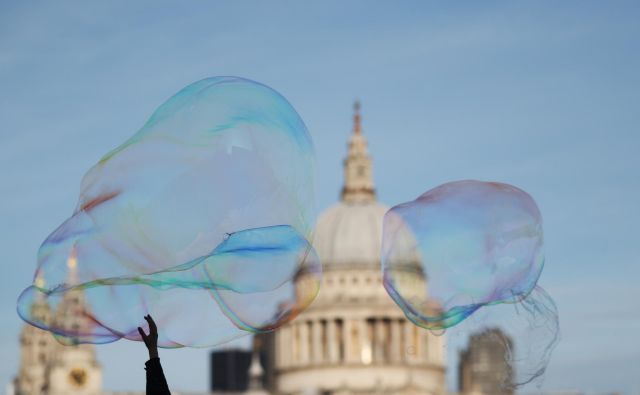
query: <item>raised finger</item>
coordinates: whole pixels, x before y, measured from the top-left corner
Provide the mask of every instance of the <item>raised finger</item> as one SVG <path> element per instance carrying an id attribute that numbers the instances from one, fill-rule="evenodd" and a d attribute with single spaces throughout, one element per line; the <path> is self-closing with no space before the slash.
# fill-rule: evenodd
<path id="1" fill-rule="evenodd" d="M 146 335 L 141 327 L 139 327 L 137 328 L 139 333 L 144 341 L 146 341 L 147 337 L 147 335 Z"/>
<path id="2" fill-rule="evenodd" d="M 144 318 L 147 320 L 150 330 L 151 333 L 157 333 L 157 327 L 153 319 L 150 315 L 146 315 L 148 316 Z"/>

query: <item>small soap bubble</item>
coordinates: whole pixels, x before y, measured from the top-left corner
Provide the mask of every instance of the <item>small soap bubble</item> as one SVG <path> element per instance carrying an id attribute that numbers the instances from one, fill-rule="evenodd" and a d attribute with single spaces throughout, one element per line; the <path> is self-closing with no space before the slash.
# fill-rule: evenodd
<path id="1" fill-rule="evenodd" d="M 413 323 L 440 336 L 445 330 L 450 336 L 463 332 L 467 335 L 500 325 L 512 340 L 505 362 L 513 373 L 509 385 L 523 385 L 541 377 L 559 337 L 558 313 L 554 302 L 537 283 L 544 265 L 542 216 L 533 198 L 521 189 L 508 184 L 468 180 L 447 183 L 428 191 L 413 201 L 395 206 L 387 212 L 384 219 L 381 261 L 385 289 Z"/>

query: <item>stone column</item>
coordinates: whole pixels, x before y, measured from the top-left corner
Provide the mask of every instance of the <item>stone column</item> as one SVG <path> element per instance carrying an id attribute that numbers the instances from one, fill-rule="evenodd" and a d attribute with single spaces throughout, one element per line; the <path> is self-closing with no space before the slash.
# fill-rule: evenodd
<path id="1" fill-rule="evenodd" d="M 375 350 L 374 352 L 375 360 L 379 362 L 385 361 L 386 357 L 385 356 L 386 339 L 385 338 L 385 324 L 384 320 L 376 320 L 374 326 L 374 346 Z"/>
<path id="2" fill-rule="evenodd" d="M 428 354 L 427 360 L 430 362 L 438 363 L 438 337 L 430 333 L 432 332 L 427 332 L 427 356 Z"/>
<path id="3" fill-rule="evenodd" d="M 351 319 L 344 319 L 343 323 L 342 338 L 343 343 L 344 347 L 344 362 L 350 362 L 351 358 L 351 341 L 350 337 L 351 327 Z"/>
<path id="4" fill-rule="evenodd" d="M 358 341 L 357 337 L 352 336 L 352 332 L 358 328 L 356 320 L 350 319 L 345 319 L 344 324 L 343 337 L 345 345 L 345 361 L 352 363 L 360 361 L 360 357 L 358 353 L 359 349 L 357 342 Z"/>
<path id="5" fill-rule="evenodd" d="M 294 348 L 298 346 L 294 344 L 294 337 L 293 333 L 295 324 L 292 324 L 287 327 L 287 329 L 283 338 L 285 354 L 285 363 L 288 368 L 294 364 Z"/>
<path id="6" fill-rule="evenodd" d="M 310 360 L 309 338 L 310 334 L 308 330 L 307 322 L 300 322 L 298 325 L 299 329 L 299 333 L 300 361 L 302 365 L 307 365 Z"/>
<path id="7" fill-rule="evenodd" d="M 445 339 L 444 335 L 438 336 L 432 336 L 434 335 L 430 336 L 434 339 L 433 346 L 434 344 L 433 348 L 435 348 L 436 362 L 441 364 L 445 364 L 446 362 L 446 356 L 444 350 L 445 343 L 446 339 Z"/>
<path id="8" fill-rule="evenodd" d="M 373 339 L 370 339 L 369 336 L 367 321 L 363 319 L 357 320 L 358 330 L 358 346 L 357 353 L 359 358 L 358 362 L 368 364 L 372 363 L 373 359 Z"/>
<path id="9" fill-rule="evenodd" d="M 300 330 L 299 323 L 296 322 L 291 325 L 290 331 L 291 333 L 290 342 L 291 346 L 290 359 L 290 367 L 300 363 L 301 359 L 301 351 L 300 346 L 301 348 L 300 337 Z"/>
<path id="10" fill-rule="evenodd" d="M 312 362 L 317 364 L 323 362 L 323 355 L 324 351 L 322 347 L 322 323 L 318 320 L 314 320 L 312 322 L 313 344 L 312 342 L 313 352 L 313 360 Z"/>
<path id="11" fill-rule="evenodd" d="M 415 362 L 420 362 L 423 358 L 423 354 L 422 333 L 420 328 L 412 324 L 411 323 L 412 337 L 412 341 L 415 347 L 415 352 L 414 356 L 415 358 Z"/>
<path id="12" fill-rule="evenodd" d="M 276 349 L 275 358 L 275 364 L 277 368 L 283 367 L 282 358 L 283 360 L 282 336 L 282 332 L 283 334 L 284 327 L 274 333 L 275 341 L 275 351 Z"/>
<path id="13" fill-rule="evenodd" d="M 275 335 L 276 339 L 275 343 L 276 355 L 276 366 L 281 368 L 287 367 L 287 352 L 288 352 L 286 343 L 287 341 L 287 331 L 289 328 L 289 326 L 283 326 L 280 330 L 276 331 Z M 288 340 L 290 344 L 290 337 Z"/>
<path id="14" fill-rule="evenodd" d="M 391 337 L 390 358 L 391 362 L 396 363 L 400 362 L 402 358 L 400 357 L 402 356 L 400 348 L 401 346 L 401 341 L 400 322 L 396 319 L 391 319 L 391 327 L 390 329 L 391 333 Z"/>
<path id="15" fill-rule="evenodd" d="M 402 350 L 405 356 L 405 360 L 411 364 L 415 360 L 416 352 L 416 347 L 413 341 L 412 330 L 412 325 L 408 320 L 403 320 L 403 324 L 404 350 Z"/>
<path id="16" fill-rule="evenodd" d="M 427 330 L 420 328 L 422 343 L 422 357 L 421 361 L 429 361 L 433 360 L 432 354 L 433 354 L 431 338 L 432 337 L 431 333 Z"/>
<path id="17" fill-rule="evenodd" d="M 338 357 L 338 339 L 336 329 L 336 320 L 332 318 L 327 321 L 327 335 L 328 351 L 329 359 L 330 363 L 337 363 L 339 358 Z"/>

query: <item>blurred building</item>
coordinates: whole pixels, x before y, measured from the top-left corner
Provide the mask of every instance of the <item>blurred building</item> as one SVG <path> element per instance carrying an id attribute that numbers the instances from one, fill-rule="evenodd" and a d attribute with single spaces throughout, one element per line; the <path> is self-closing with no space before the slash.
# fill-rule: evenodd
<path id="1" fill-rule="evenodd" d="M 513 350 L 512 340 L 499 329 L 495 328 L 471 335 L 469 340 L 468 347 L 460 353 L 458 377 L 460 392 L 464 394 L 501 395 L 513 395 L 514 391 L 508 384 L 513 383 L 514 373 L 508 361 Z"/>
<path id="2" fill-rule="evenodd" d="M 344 184 L 339 202 L 325 211 L 319 218 L 314 244 L 323 263 L 324 273 L 319 293 L 312 305 L 295 319 L 275 332 L 256 336 L 252 351 L 216 351 L 211 354 L 211 394 L 274 395 L 344 395 L 359 394 L 446 395 L 445 375 L 444 338 L 434 336 L 409 322 L 383 288 L 380 266 L 380 253 L 383 217 L 388 208 L 377 201 L 367 143 L 362 131 L 358 104 L 356 103 L 353 128 L 344 165 Z M 85 395 L 114 394 L 102 391 L 101 370 L 92 345 L 61 346 L 48 332 L 26 325 L 21 335 L 22 351 L 21 366 L 14 384 L 16 395 L 59 394 Z M 471 341 L 469 347 L 463 354 L 460 368 L 462 391 L 466 394 L 503 395 L 495 384 L 498 376 L 506 372 L 495 372 L 494 362 L 503 367 L 503 350 L 484 335 L 477 335 Z M 83 309 L 83 293 L 77 292 L 68 294 L 53 313 L 44 302 L 34 304 L 32 313 L 44 321 L 55 320 L 72 329 L 81 325 L 74 312 Z M 423 295 L 427 285 L 414 256 L 407 256 L 405 261 L 407 287 Z M 75 266 L 70 263 L 69 275 L 73 277 Z M 117 395 L 136 395 L 141 393 L 121 392 Z"/>
<path id="3" fill-rule="evenodd" d="M 265 380 L 267 376 L 263 367 L 264 361 L 261 361 L 262 351 L 260 348 L 260 341 L 261 337 L 255 336 L 252 350 L 236 349 L 213 351 L 211 354 L 211 394 L 220 395 L 232 394 L 253 395 L 270 395 L 265 389 Z"/>
<path id="4" fill-rule="evenodd" d="M 586 395 L 584 392 L 572 390 L 568 390 L 566 391 L 556 391 L 531 394 L 533 393 L 526 393 L 523 395 Z M 597 393 L 589 392 L 589 395 L 623 395 L 623 393 L 619 392 L 615 392 Z"/>
<path id="5" fill-rule="evenodd" d="M 210 388 L 212 392 L 219 391 L 246 391 L 249 387 L 249 370 L 252 359 L 252 351 L 240 349 L 234 349 L 230 350 L 225 350 L 215 351 L 210 354 L 211 384 Z"/>
<path id="6" fill-rule="evenodd" d="M 58 342 L 50 333 L 30 325 L 25 325 L 20 336 L 21 348 L 20 368 L 14 383 L 14 391 L 16 395 L 64 395 L 68 394 L 87 395 L 99 394 L 102 389 L 102 370 L 96 359 L 94 346 L 89 344 L 71 345 L 64 345 Z M 55 311 L 51 311 L 49 304 L 44 301 L 41 296 L 36 296 L 36 300 L 32 307 L 31 315 L 37 320 L 48 324 L 55 321 L 55 326 L 63 328 L 71 333 L 82 333 L 82 328 L 88 324 L 83 318 L 84 304 L 84 295 L 82 291 L 73 291 L 65 294 Z M 71 256 L 68 261 L 68 269 L 69 283 L 74 283 L 73 279 L 76 274 L 76 266 L 75 257 Z M 37 282 L 42 282 L 41 277 Z"/>

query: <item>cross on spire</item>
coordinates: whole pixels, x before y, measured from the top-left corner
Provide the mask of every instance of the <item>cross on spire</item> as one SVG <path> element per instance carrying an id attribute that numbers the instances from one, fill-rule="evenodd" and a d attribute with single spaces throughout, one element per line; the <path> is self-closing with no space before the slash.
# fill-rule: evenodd
<path id="1" fill-rule="evenodd" d="M 360 107 L 360 103 L 357 99 L 354 103 L 354 113 L 353 120 L 354 124 L 353 129 L 354 134 L 360 134 L 361 132 L 361 124 Z"/>

